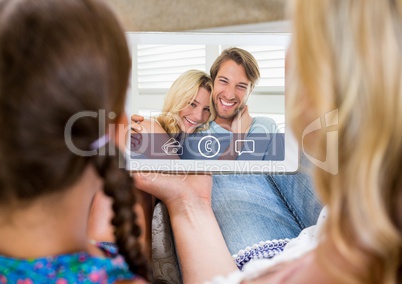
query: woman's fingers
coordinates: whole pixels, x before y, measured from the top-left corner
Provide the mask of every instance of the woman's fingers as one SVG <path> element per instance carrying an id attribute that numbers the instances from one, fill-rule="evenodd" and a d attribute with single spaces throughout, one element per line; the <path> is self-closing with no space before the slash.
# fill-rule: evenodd
<path id="1" fill-rule="evenodd" d="M 131 121 L 134 122 L 140 122 L 144 121 L 144 117 L 142 116 L 137 114 L 133 114 L 131 117 Z"/>
<path id="2" fill-rule="evenodd" d="M 141 133 L 142 129 L 141 125 L 140 124 L 143 120 L 144 122 L 144 117 L 136 114 L 133 114 L 131 117 L 131 129 L 132 131 L 137 133 Z"/>
<path id="3" fill-rule="evenodd" d="M 249 128 L 250 127 L 252 122 L 252 118 L 249 113 L 248 110 L 248 106 L 246 105 L 233 121 L 232 124 L 232 131 L 235 133 L 247 133 Z"/>
<path id="4" fill-rule="evenodd" d="M 135 187 L 155 196 L 160 199 L 166 204 L 173 200 L 188 200 L 197 201 L 198 198 L 203 199 L 210 199 L 212 186 L 212 177 L 209 175 L 171 175 L 152 173 L 143 173 L 133 173 Z"/>
<path id="5" fill-rule="evenodd" d="M 141 133 L 142 129 L 141 125 L 140 124 L 136 122 L 132 122 L 131 125 L 131 129 L 133 133 Z"/>
<path id="6" fill-rule="evenodd" d="M 138 150 L 138 149 L 142 144 L 142 135 L 143 134 L 134 132 L 134 133 L 131 134 L 130 141 L 131 148 L 129 148 L 133 151 Z"/>

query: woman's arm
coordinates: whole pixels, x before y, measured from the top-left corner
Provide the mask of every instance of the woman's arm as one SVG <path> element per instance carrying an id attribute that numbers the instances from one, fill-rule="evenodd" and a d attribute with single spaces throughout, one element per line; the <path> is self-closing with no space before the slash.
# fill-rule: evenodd
<path id="1" fill-rule="evenodd" d="M 200 175 L 177 176 L 145 175 L 137 172 L 134 177 L 136 187 L 145 191 L 155 196 L 164 202 L 168 209 L 174 235 L 184 283 L 202 283 L 213 278 L 214 276 L 226 274 L 237 269 L 227 248 L 221 232 L 211 207 L 211 198 L 212 180 L 210 176 Z"/>

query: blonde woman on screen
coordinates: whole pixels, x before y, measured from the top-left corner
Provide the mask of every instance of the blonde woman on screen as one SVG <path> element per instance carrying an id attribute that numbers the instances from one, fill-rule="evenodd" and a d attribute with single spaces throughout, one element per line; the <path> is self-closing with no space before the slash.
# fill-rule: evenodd
<path id="1" fill-rule="evenodd" d="M 214 110 L 211 106 L 212 80 L 208 74 L 199 70 L 188 70 L 180 75 L 173 83 L 165 97 L 161 113 L 152 120 L 147 119 L 141 123 L 144 127 L 146 131 L 151 131 L 151 123 L 153 127 L 153 132 L 161 133 L 165 132 L 172 136 L 176 136 L 182 133 L 192 133 L 208 129 L 209 122 L 213 121 L 215 115 Z M 157 123 L 153 123 L 156 119 Z"/>

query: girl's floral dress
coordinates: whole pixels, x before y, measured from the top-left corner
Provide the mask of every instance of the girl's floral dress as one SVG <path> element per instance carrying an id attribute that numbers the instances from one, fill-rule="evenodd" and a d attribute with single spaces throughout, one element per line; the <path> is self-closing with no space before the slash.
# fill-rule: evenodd
<path id="1" fill-rule="evenodd" d="M 53 283 L 57 284 L 78 283 L 113 283 L 119 280 L 130 280 L 137 279 L 137 276 L 130 272 L 127 265 L 121 256 L 117 254 L 117 249 L 97 243 L 97 246 L 105 252 L 106 257 L 96 257 L 84 252 L 33 259 L 18 259 L 0 256 L 0 284 L 9 283 L 25 284 L 40 283 Z"/>

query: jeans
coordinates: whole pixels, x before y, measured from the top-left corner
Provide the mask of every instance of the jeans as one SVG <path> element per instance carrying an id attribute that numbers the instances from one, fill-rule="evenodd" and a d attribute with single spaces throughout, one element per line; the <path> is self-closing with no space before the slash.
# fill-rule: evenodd
<path id="1" fill-rule="evenodd" d="M 274 175 L 213 175 L 212 207 L 225 240 L 231 254 L 237 254 L 239 250 L 260 242 L 269 240 L 291 238 L 297 237 L 301 230 L 315 224 L 322 207 L 314 192 L 311 178 L 306 169 L 308 164 L 302 156 L 300 170 L 297 174 Z"/>

